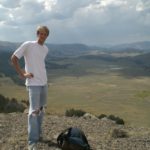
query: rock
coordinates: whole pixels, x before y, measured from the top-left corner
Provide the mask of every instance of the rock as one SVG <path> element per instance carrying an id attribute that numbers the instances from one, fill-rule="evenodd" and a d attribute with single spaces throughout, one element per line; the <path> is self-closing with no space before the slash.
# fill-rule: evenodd
<path id="1" fill-rule="evenodd" d="M 83 117 L 84 119 L 88 119 L 97 120 L 99 119 L 95 116 L 89 113 L 85 113 Z"/>
<path id="2" fill-rule="evenodd" d="M 114 129 L 113 129 L 112 133 L 112 137 L 115 138 L 127 138 L 128 136 L 127 132 L 125 130 L 118 128 Z"/>
<path id="3" fill-rule="evenodd" d="M 26 114 L 28 114 L 29 110 L 30 109 L 26 108 L 23 113 Z"/>

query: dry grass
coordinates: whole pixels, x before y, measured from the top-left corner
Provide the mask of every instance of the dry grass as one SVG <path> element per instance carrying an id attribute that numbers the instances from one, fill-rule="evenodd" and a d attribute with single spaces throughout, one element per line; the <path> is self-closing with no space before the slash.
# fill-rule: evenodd
<path id="1" fill-rule="evenodd" d="M 78 77 L 71 77 L 67 76 L 58 78 L 49 83 L 49 91 L 47 112 L 51 114 L 64 114 L 67 109 L 74 108 L 81 109 L 85 111 L 90 112 L 97 115 L 104 114 L 111 115 L 109 114 L 114 114 L 114 115 L 124 119 L 127 123 L 139 126 L 150 126 L 149 116 L 150 112 L 149 106 L 150 92 L 150 78 L 139 78 L 131 79 L 122 77 L 116 74 L 112 74 L 97 75 L 93 75 Z M 14 84 L 15 83 L 8 82 L 5 84 L 1 81 L 0 89 L 0 93 L 8 97 L 14 97 L 18 99 L 28 99 L 27 93 L 25 87 L 21 87 Z"/>

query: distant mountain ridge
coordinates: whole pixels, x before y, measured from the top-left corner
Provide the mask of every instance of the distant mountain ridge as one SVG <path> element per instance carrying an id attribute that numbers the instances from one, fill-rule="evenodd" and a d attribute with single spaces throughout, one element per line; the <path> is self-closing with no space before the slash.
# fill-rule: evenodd
<path id="1" fill-rule="evenodd" d="M 70 56 L 78 56 L 86 54 L 90 54 L 88 53 L 95 50 L 100 51 L 107 51 L 105 50 L 114 51 L 128 51 L 126 52 L 133 51 L 139 51 L 150 52 L 150 41 L 144 41 L 142 42 L 137 42 L 133 43 L 121 44 L 109 47 L 109 49 L 106 45 L 106 47 L 102 46 L 90 46 L 83 44 L 79 43 L 65 44 L 52 44 L 46 43 L 50 51 L 50 55 L 53 56 L 59 57 Z M 4 41 L 0 41 L 0 52 L 3 51 L 13 51 L 22 43 L 16 43 Z"/>
<path id="2" fill-rule="evenodd" d="M 50 53 L 49 52 L 50 56 L 55 56 L 57 57 L 66 56 L 64 57 L 69 56 L 76 56 L 83 55 L 89 52 L 91 49 L 90 47 L 84 44 L 80 44 L 81 43 L 77 44 L 45 44 L 48 46 Z"/>
<path id="3" fill-rule="evenodd" d="M 3 51 L 13 51 L 21 44 L 19 43 L 12 42 L 4 41 L 0 41 L 0 52 Z"/>
<path id="4" fill-rule="evenodd" d="M 116 45 L 109 48 L 110 50 L 123 51 L 128 50 L 126 51 L 131 50 L 137 50 L 141 51 L 139 50 L 149 51 L 150 53 L 150 41 L 141 41 L 143 42 L 139 42 L 129 43 Z"/>
<path id="5" fill-rule="evenodd" d="M 86 67 L 95 67 L 99 70 L 98 64 L 104 64 L 105 67 L 109 66 L 109 64 L 113 64 L 119 66 L 120 66 L 125 69 L 123 70 L 122 68 L 122 74 L 126 76 L 150 76 L 150 60 L 149 62 L 150 53 L 149 46 L 150 42 L 143 43 L 142 41 L 141 45 L 143 45 L 143 50 L 140 46 L 140 50 L 134 49 L 128 49 L 122 50 L 121 48 L 117 51 L 116 49 L 108 51 L 103 49 L 95 50 L 96 47 L 92 47 L 82 44 L 47 44 L 47 45 L 50 50 L 48 56 L 46 60 L 46 66 L 48 70 L 48 71 L 53 70 L 57 70 L 61 71 L 62 74 L 80 75 L 87 74 L 88 70 Z M 11 65 L 10 58 L 13 52 L 20 44 L 21 43 L 1 42 L 0 43 L 0 77 L 7 76 L 5 77 L 10 77 L 16 82 L 19 84 L 24 84 L 19 79 L 14 69 Z M 130 54 L 130 52 L 134 53 L 138 51 L 142 51 L 135 56 L 135 55 Z M 116 57 L 115 58 L 116 50 L 120 57 Z M 22 67 L 24 63 L 23 59 L 22 58 L 21 65 Z M 124 54 L 124 52 L 128 54 L 128 55 Z M 120 56 L 124 55 L 124 57 L 121 57 Z M 132 45 L 136 45 L 136 43 Z M 132 57 L 128 57 L 128 56 L 132 56 Z M 136 51 L 131 51 L 134 50 Z"/>

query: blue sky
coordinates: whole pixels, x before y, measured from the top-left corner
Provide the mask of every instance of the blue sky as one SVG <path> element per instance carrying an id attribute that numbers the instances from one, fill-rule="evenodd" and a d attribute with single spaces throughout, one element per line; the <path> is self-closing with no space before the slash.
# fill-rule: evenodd
<path id="1" fill-rule="evenodd" d="M 150 41 L 150 0 L 0 0 L 0 40 L 5 41 L 18 42 L 22 42 L 28 40 L 36 40 L 36 34 L 35 30 L 38 25 L 47 25 L 50 29 L 50 35 L 47 40 L 48 43 L 82 43 L 90 45 L 99 45 L 112 44 L 129 43 L 139 41 Z"/>

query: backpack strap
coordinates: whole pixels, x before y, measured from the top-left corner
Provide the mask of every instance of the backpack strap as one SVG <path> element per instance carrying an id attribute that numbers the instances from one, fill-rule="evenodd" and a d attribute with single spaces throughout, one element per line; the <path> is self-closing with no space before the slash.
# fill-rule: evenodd
<path id="1" fill-rule="evenodd" d="M 90 146 L 86 137 L 83 131 L 81 131 L 82 135 L 83 142 L 84 141 L 87 145 L 87 149 L 90 149 Z"/>
<path id="2" fill-rule="evenodd" d="M 67 140 L 70 135 L 71 129 L 73 128 L 69 127 L 71 128 L 68 128 L 64 130 L 58 135 L 57 139 L 57 143 L 59 147 L 62 147 L 64 140 Z"/>

